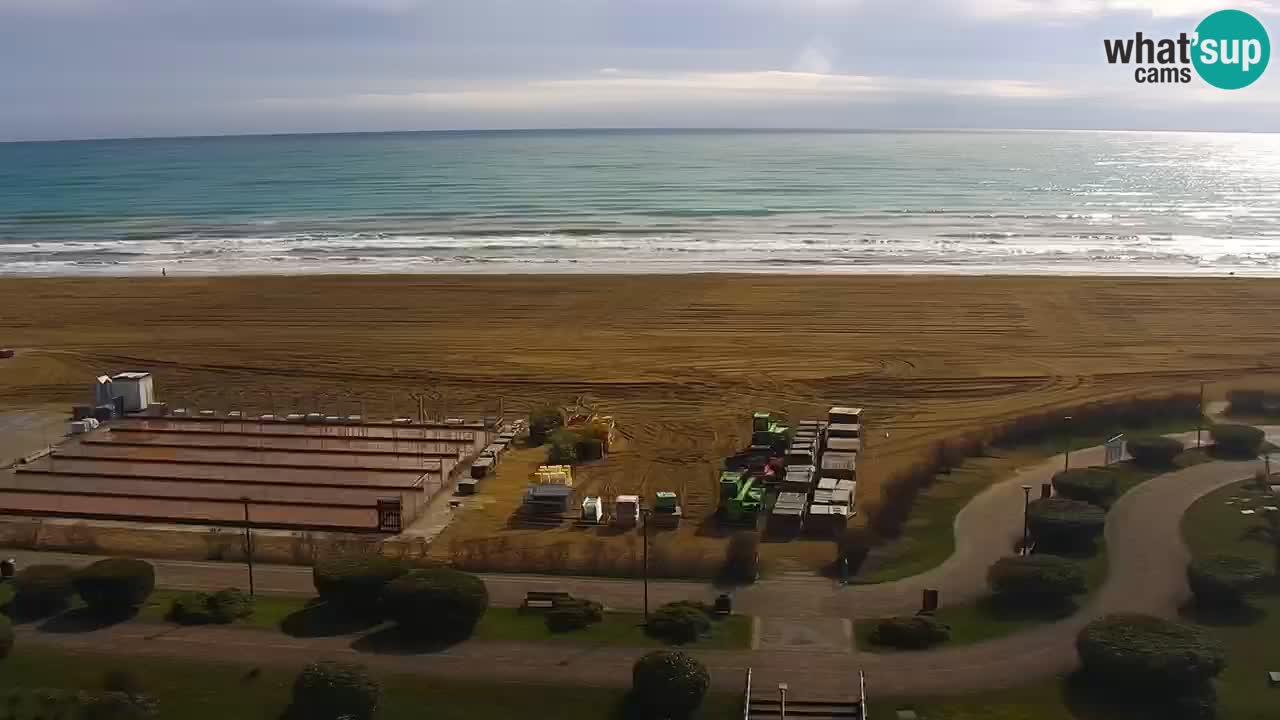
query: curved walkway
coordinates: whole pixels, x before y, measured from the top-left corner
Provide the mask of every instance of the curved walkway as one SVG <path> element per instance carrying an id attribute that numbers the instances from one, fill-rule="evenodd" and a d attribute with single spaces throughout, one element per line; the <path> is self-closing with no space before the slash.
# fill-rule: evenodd
<path id="1" fill-rule="evenodd" d="M 825 698 L 849 694 L 858 670 L 864 671 L 875 696 L 961 692 L 1017 685 L 1072 669 L 1076 661 L 1074 638 L 1081 626 L 1106 613 L 1128 611 L 1171 616 L 1187 595 L 1184 572 L 1187 556 L 1179 530 L 1181 516 L 1196 499 L 1222 486 L 1248 478 L 1256 467 L 1250 463 L 1213 461 L 1156 477 L 1125 494 L 1110 510 L 1106 530 L 1110 568 L 1107 581 L 1083 610 L 1065 620 L 980 644 L 930 652 L 875 655 L 843 647 L 794 645 L 753 651 L 696 653 L 709 665 L 719 688 L 739 689 L 743 670 L 750 665 L 764 688 L 784 679 L 799 693 Z M 535 644 L 467 642 L 443 652 L 421 655 L 378 654 L 364 649 L 350 637 L 297 639 L 239 628 L 175 628 L 125 624 L 81 635 L 58 635 L 27 627 L 18 629 L 21 640 L 61 646 L 79 652 L 105 651 L 261 663 L 298 664 L 320 655 L 359 654 L 361 662 L 393 672 L 485 677 L 497 680 L 615 685 L 628 684 L 630 665 L 643 649 Z M 980 494 L 956 517 L 957 552 L 939 567 L 915 577 L 880 585 L 842 587 L 823 579 L 771 579 L 737 593 L 739 610 L 764 617 L 839 618 L 846 626 L 849 618 L 915 611 L 923 587 L 938 587 L 949 605 L 980 596 L 989 564 L 1006 553 L 1021 530 L 1022 484 L 1040 485 L 1062 466 L 1058 456 L 1020 472 Z M 537 584 L 568 588 L 618 607 L 633 607 L 639 599 L 637 581 L 523 576 L 487 576 L 496 603 L 511 604 Z M 176 587 L 219 587 L 244 583 L 244 569 L 217 563 L 156 562 L 160 584 Z M 266 565 L 257 569 L 258 587 L 264 591 L 311 592 L 309 569 Z M 704 597 L 713 590 L 705 583 L 650 582 L 652 603 L 684 597 Z M 58 560 L 84 562 L 87 557 L 46 553 L 13 553 L 25 562 Z M 1101 461 L 1101 447 L 1071 453 L 1073 467 Z"/>

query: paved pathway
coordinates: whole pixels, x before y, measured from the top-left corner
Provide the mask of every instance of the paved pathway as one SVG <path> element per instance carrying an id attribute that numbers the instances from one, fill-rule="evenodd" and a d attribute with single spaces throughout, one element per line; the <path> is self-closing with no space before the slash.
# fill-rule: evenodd
<path id="1" fill-rule="evenodd" d="M 1038 486 L 1062 465 L 1060 456 L 1020 472 L 979 495 L 956 517 L 957 552 L 937 569 L 894 583 L 842 588 L 828 580 L 790 577 L 765 581 L 737 593 L 738 610 L 758 616 L 757 651 L 695 653 L 708 663 L 718 688 L 740 688 L 745 667 L 751 666 L 762 688 L 787 680 L 798 694 L 828 698 L 847 696 L 859 669 L 867 673 L 868 685 L 878 696 L 959 692 L 1010 686 L 1066 671 L 1075 664 L 1074 637 L 1082 625 L 1108 612 L 1135 611 L 1170 616 L 1187 596 L 1184 575 L 1186 556 L 1179 530 L 1181 515 L 1196 499 L 1221 486 L 1251 477 L 1255 464 L 1214 461 L 1160 476 L 1127 493 L 1110 510 L 1106 531 L 1111 566 L 1108 580 L 1085 609 L 1068 619 L 981 644 L 923 653 L 874 654 L 857 652 L 847 645 L 848 619 L 914 611 L 923 587 L 938 587 L 949 604 L 962 602 L 982 594 L 986 567 L 1008 550 L 1021 530 L 1022 483 Z M 20 640 L 58 645 L 76 651 L 181 656 L 295 665 L 314 657 L 358 654 L 363 662 L 390 671 L 436 675 L 483 677 L 513 681 L 627 685 L 630 665 L 643 650 L 566 645 L 468 642 L 439 653 L 406 655 L 372 652 L 350 637 L 298 639 L 259 630 L 232 628 L 180 628 L 126 624 L 86 634 L 56 634 L 29 627 L 19 628 Z M 564 588 L 620 608 L 637 607 L 640 589 L 635 581 L 495 575 L 484 577 L 497 605 L 515 605 L 532 586 Z M 159 583 L 171 587 L 220 587 L 245 584 L 243 567 L 218 563 L 156 561 Z M 257 566 L 258 587 L 265 592 L 312 592 L 309 569 L 284 566 Z M 705 583 L 651 582 L 651 603 L 683 597 L 707 597 L 715 590 Z M 92 558 L 51 553 L 14 552 L 22 562 L 84 562 Z M 1101 448 L 1072 453 L 1073 466 L 1101 460 Z"/>
<path id="2" fill-rule="evenodd" d="M 985 572 L 994 561 L 1007 554 L 1022 531 L 1023 499 L 1021 484 L 1033 485 L 1033 494 L 1063 466 L 1060 455 L 1028 467 L 983 491 L 961 510 L 955 521 L 956 551 L 938 567 L 912 577 L 888 583 L 843 586 L 832 580 L 815 575 L 788 574 L 733 591 L 736 612 L 773 618 L 839 617 L 866 618 L 913 612 L 919 607 L 923 588 L 939 589 L 943 605 L 963 604 L 986 593 Z M 530 589 L 561 589 L 598 600 L 615 609 L 640 610 L 643 604 L 642 586 L 638 580 L 583 577 L 506 574 L 484 574 L 484 578 L 495 606 L 517 607 Z M 242 563 L 154 560 L 160 586 L 177 589 L 213 589 L 230 586 L 247 587 L 247 570 Z M 310 567 L 256 564 L 255 573 L 256 589 L 265 593 L 310 594 L 314 592 Z M 651 607 L 679 599 L 709 600 L 721 591 L 707 582 L 657 580 L 649 582 Z M 9 553 L 22 563 L 59 562 L 77 565 L 93 561 L 97 556 L 15 550 Z M 1097 465 L 1104 460 L 1101 446 L 1072 452 L 1072 466 Z"/>

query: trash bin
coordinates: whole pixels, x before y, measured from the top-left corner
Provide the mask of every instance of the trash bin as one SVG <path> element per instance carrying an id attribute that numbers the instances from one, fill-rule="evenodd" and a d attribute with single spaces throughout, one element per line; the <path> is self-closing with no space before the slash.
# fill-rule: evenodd
<path id="1" fill-rule="evenodd" d="M 8 579 L 13 577 L 16 573 L 16 560 L 11 558 L 0 562 L 0 579 Z"/>
<path id="2" fill-rule="evenodd" d="M 717 615 L 729 615 L 732 611 L 732 599 L 728 594 L 722 593 L 715 598 L 714 609 Z"/>

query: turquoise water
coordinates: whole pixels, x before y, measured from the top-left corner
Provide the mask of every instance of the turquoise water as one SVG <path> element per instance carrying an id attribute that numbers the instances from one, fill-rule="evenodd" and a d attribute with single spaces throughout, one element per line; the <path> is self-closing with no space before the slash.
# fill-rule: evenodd
<path id="1" fill-rule="evenodd" d="M 924 132 L 530 131 L 276 136 L 0 144 L 0 273 L 16 274 L 261 273 L 372 272 L 684 272 L 729 271 L 1280 274 L 1280 135 L 1062 132 Z"/>

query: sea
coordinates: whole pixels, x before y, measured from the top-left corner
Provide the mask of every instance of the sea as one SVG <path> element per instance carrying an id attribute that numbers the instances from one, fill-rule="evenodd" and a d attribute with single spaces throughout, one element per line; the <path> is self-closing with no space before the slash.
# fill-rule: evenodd
<path id="1" fill-rule="evenodd" d="M 1050 131 L 864 132 L 661 130 L 565 130 L 293 135 L 0 143 L 0 275 L 308 274 L 313 273 L 700 273 L 705 272 L 1211 275 L 1280 275 L 1280 135 L 1246 134 Z"/>

